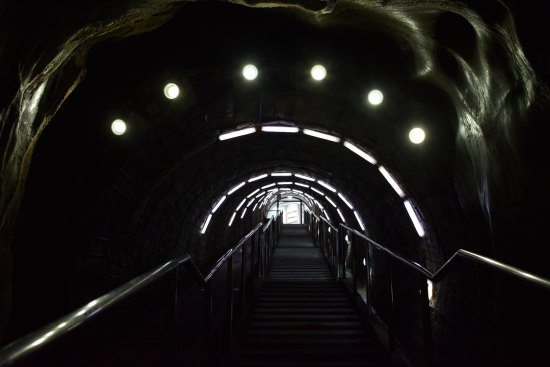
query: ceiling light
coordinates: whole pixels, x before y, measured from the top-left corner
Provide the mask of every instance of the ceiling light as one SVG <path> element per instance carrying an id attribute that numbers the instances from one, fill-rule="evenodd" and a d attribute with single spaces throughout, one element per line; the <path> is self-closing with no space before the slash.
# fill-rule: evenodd
<path id="1" fill-rule="evenodd" d="M 336 209 L 340 217 L 343 222 L 346 223 L 345 219 L 339 208 Z"/>
<path id="2" fill-rule="evenodd" d="M 364 232 L 365 228 L 364 224 L 357 211 L 354 211 L 354 214 L 359 225 Z"/>
<path id="3" fill-rule="evenodd" d="M 336 208 L 337 206 L 335 202 L 334 204 L 334 200 L 333 202 L 328 196 L 325 196 L 325 197 L 330 204 Z"/>
<path id="4" fill-rule="evenodd" d="M 259 203 L 258 201 L 254 206 L 252 210 L 253 211 L 255 211 Z"/>
<path id="5" fill-rule="evenodd" d="M 421 128 L 416 127 L 412 129 L 411 129 L 409 133 L 409 138 L 411 142 L 415 144 L 419 144 L 423 142 L 425 139 L 425 133 L 423 129 Z"/>
<path id="6" fill-rule="evenodd" d="M 264 175 L 257 176 L 252 178 L 247 181 L 249 182 L 253 182 L 264 178 L 268 176 L 267 174 L 262 174 Z"/>
<path id="7" fill-rule="evenodd" d="M 246 207 L 248 208 L 255 200 L 255 198 L 253 198 L 247 203 Z"/>
<path id="8" fill-rule="evenodd" d="M 333 187 L 331 186 L 327 183 L 323 181 L 319 180 L 317 182 L 322 186 L 328 189 L 333 192 L 334 192 L 338 191 Z"/>
<path id="9" fill-rule="evenodd" d="M 214 214 L 219 207 L 226 199 L 227 196 L 222 196 L 218 202 L 216 204 L 212 210 L 212 214 L 213 212 Z"/>
<path id="10" fill-rule="evenodd" d="M 323 212 L 328 220 L 330 221 L 330 218 L 328 214 L 324 209 Z"/>
<path id="11" fill-rule="evenodd" d="M 414 210 L 410 201 L 406 200 L 404 204 L 409 215 L 411 219 L 419 237 L 424 237 L 425 233 L 425 232 L 421 223 Z"/>
<path id="12" fill-rule="evenodd" d="M 280 189 L 275 188 L 274 189 L 266 190 L 269 192 L 276 192 Z M 274 183 L 273 185 L 275 185 Z"/>
<path id="13" fill-rule="evenodd" d="M 313 190 L 313 191 L 318 193 L 319 194 L 324 196 L 324 193 L 321 191 L 313 187 L 310 188 Z"/>
<path id="14" fill-rule="evenodd" d="M 262 126 L 261 129 L 263 132 L 267 132 L 286 133 L 295 133 L 299 132 L 299 128 L 298 127 L 278 126 Z"/>
<path id="15" fill-rule="evenodd" d="M 258 198 L 264 195 L 265 193 L 265 191 L 260 192 L 257 196 L 256 194 L 255 198 Z"/>
<path id="16" fill-rule="evenodd" d="M 279 182 L 276 184 L 281 185 L 292 185 L 292 182 Z"/>
<path id="17" fill-rule="evenodd" d="M 249 198 L 254 195 L 260 191 L 260 189 L 257 189 L 255 190 L 248 195 L 247 194 L 247 198 Z"/>
<path id="18" fill-rule="evenodd" d="M 332 135 L 308 129 L 304 129 L 303 132 L 304 134 L 318 138 L 338 143 L 339 141 L 340 143 L 340 138 Z"/>
<path id="19" fill-rule="evenodd" d="M 212 219 L 212 214 L 209 214 L 202 228 L 201 229 L 200 233 L 203 234 L 205 233 L 207 228 L 209 224 L 211 219 Z"/>
<path id="20" fill-rule="evenodd" d="M 240 218 L 242 219 L 244 217 L 247 210 L 247 208 L 243 208 L 245 209 L 243 210 L 241 215 Z"/>
<path id="21" fill-rule="evenodd" d="M 243 199 L 240 203 L 236 209 L 237 212 L 243 205 L 246 201 L 246 199 Z"/>
<path id="22" fill-rule="evenodd" d="M 309 188 L 309 186 L 305 184 L 297 182 L 295 182 L 295 185 L 301 186 L 302 187 Z"/>
<path id="23" fill-rule="evenodd" d="M 344 141 L 344 146 L 367 161 L 372 164 L 376 164 L 377 162 L 374 158 L 362 150 L 348 141 Z"/>
<path id="24" fill-rule="evenodd" d="M 235 211 L 232 215 L 228 224 L 229 228 L 231 226 L 234 220 L 237 213 Z"/>
<path id="25" fill-rule="evenodd" d="M 247 64 L 249 65 L 244 66 L 242 70 L 242 74 L 245 79 L 250 81 L 256 79 L 258 75 L 258 70 L 256 66 L 251 64 Z"/>
<path id="26" fill-rule="evenodd" d="M 290 191 L 293 191 L 291 192 L 299 193 L 303 194 L 303 191 L 298 190 L 294 189 Z"/>
<path id="27" fill-rule="evenodd" d="M 233 138 L 242 136 L 254 133 L 256 132 L 256 128 L 254 127 L 249 127 L 251 128 L 246 128 L 219 135 L 219 140 L 221 141 L 228 140 Z"/>
<path id="28" fill-rule="evenodd" d="M 405 198 L 405 194 L 397 182 L 388 172 L 383 166 L 379 166 L 379 170 L 384 177 L 387 181 L 398 194 L 401 198 Z"/>
<path id="29" fill-rule="evenodd" d="M 349 201 L 340 193 L 338 193 L 338 195 L 343 202 L 352 210 L 353 210 L 353 207 Z"/>
<path id="30" fill-rule="evenodd" d="M 321 65 L 316 65 L 312 67 L 311 71 L 311 75 L 314 80 L 319 81 L 320 81 L 326 78 L 327 72 L 325 67 Z"/>
<path id="31" fill-rule="evenodd" d="M 371 90 L 368 94 L 368 101 L 371 105 L 375 106 L 380 105 L 383 101 L 384 97 L 382 92 L 380 90 L 374 89 L 375 90 Z"/>
<path id="32" fill-rule="evenodd" d="M 286 177 L 291 176 L 291 173 L 281 172 L 275 172 L 270 174 L 272 175 L 270 176 L 279 177 Z"/>
<path id="33" fill-rule="evenodd" d="M 240 183 L 228 191 L 228 195 L 230 195 L 239 189 L 246 184 L 246 182 L 242 182 Z"/>
<path id="34" fill-rule="evenodd" d="M 261 187 L 263 189 L 265 189 L 276 185 L 276 183 L 272 183 Z"/>
<path id="35" fill-rule="evenodd" d="M 111 127 L 112 133 L 118 136 L 123 135 L 126 131 L 127 127 L 126 126 L 126 122 L 121 119 L 116 119 L 112 122 Z"/>
<path id="36" fill-rule="evenodd" d="M 295 176 L 302 179 L 309 181 L 315 181 L 315 179 L 311 177 L 303 175 L 298 174 L 294 174 L 294 176 Z"/>
<path id="37" fill-rule="evenodd" d="M 164 94 L 166 98 L 170 99 L 174 99 L 178 97 L 180 93 L 180 90 L 178 86 L 174 83 L 169 83 L 165 85 L 164 90 Z"/>

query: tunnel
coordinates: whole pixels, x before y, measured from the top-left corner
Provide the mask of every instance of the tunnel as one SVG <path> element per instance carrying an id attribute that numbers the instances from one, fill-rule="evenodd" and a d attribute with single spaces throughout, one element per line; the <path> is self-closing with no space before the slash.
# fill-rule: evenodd
<path id="1" fill-rule="evenodd" d="M 543 38 L 549 34 L 544 12 L 536 5 L 513 0 L 457 1 L 336 1 L 306 0 L 190 2 L 165 0 L 83 4 L 55 0 L 46 3 L 7 1 L 0 3 L 1 48 L 0 141 L 0 365 L 53 365 L 326 366 L 542 366 L 548 364 L 550 287 L 546 228 L 550 190 L 547 159 L 549 54 Z M 309 305 L 316 299 L 333 304 L 328 319 L 349 309 L 362 321 L 343 320 L 338 324 L 293 321 L 292 296 Z M 264 330 L 251 329 L 263 298 L 281 307 L 281 324 L 267 322 Z M 266 341 L 259 359 L 242 360 L 249 343 Z M 377 351 L 376 363 L 362 357 L 370 348 Z M 269 347 L 276 338 L 279 353 Z M 314 313 L 327 305 L 306 308 Z"/>

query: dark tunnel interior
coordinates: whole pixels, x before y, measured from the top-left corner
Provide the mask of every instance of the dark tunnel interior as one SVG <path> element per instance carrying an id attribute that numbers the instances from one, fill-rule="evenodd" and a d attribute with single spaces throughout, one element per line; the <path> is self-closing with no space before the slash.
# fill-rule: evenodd
<path id="1" fill-rule="evenodd" d="M 89 8 L 59 2 L 40 20 L 47 5 L 36 6 L 22 28 L 14 19 L 23 14 L 24 3 L 0 5 L 4 68 L 0 110 L 2 155 L 2 250 L 11 249 L 11 280 L 2 284 L 12 303 L 0 324 L 5 336 L 1 346 L 16 339 L 167 260 L 188 252 L 204 271 L 266 215 L 269 205 L 258 205 L 268 197 L 268 185 L 291 187 L 303 202 L 318 199 L 331 223 L 344 222 L 428 269 L 437 269 L 460 248 L 482 254 L 548 278 L 546 227 L 550 190 L 547 159 L 549 59 L 541 35 L 548 35 L 548 26 L 534 8 L 516 1 L 416 2 L 285 2 L 177 2 L 92 4 Z M 495 323 L 508 322 L 524 301 L 531 312 L 510 323 L 510 337 L 503 345 L 544 329 L 549 320 L 536 319 L 550 302 L 548 295 L 523 294 L 521 285 L 501 283 L 489 292 L 470 278 L 471 270 L 465 266 L 452 278 L 436 285 L 431 307 L 435 340 L 447 351 L 438 357 L 441 365 L 470 365 L 461 348 L 476 331 L 471 325 L 480 315 L 474 306 L 479 296 L 488 302 L 493 295 L 504 304 Z M 66 41 L 86 24 L 100 24 L 74 44 L 92 51 L 79 51 Z M 33 98 L 13 97 L 27 92 L 35 74 L 43 76 Z M 313 81 L 309 70 L 318 63 L 326 67 L 326 79 Z M 420 145 L 409 141 L 409 131 L 417 126 L 427 133 Z M 252 81 L 243 77 L 243 65 L 255 64 L 259 75 Z M 168 82 L 177 84 L 180 94 L 172 100 L 162 92 Z M 374 89 L 384 92 L 381 105 L 370 104 L 367 95 Z M 410 203 L 423 228 L 419 233 L 403 203 Z M 127 130 L 121 135 L 113 134 L 111 122 L 122 118 Z M 68 57 L 59 70 L 47 69 L 56 54 Z M 255 128 L 252 134 L 221 140 L 220 135 Z M 14 169 L 31 154 L 27 178 Z M 296 128 L 292 133 L 263 132 L 262 127 Z M 398 193 L 382 173 L 385 168 L 404 192 Z M 532 338 L 523 340 L 523 353 L 535 349 Z M 117 21 L 124 23 L 111 39 L 107 32 Z M 375 159 L 374 164 L 352 150 L 349 144 Z M 512 365 L 525 356 L 512 354 L 504 365 Z M 312 136 L 307 131 L 327 134 L 336 142 Z M 525 365 L 541 365 L 536 354 Z M 131 23 L 132 15 L 147 21 Z M 256 203 L 248 199 L 265 192 Z M 330 183 L 334 191 L 318 183 Z"/>

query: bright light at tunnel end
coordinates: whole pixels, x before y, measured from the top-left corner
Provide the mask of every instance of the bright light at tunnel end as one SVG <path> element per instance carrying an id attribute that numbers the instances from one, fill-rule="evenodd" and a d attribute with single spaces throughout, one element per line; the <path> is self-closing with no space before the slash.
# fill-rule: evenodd
<path id="1" fill-rule="evenodd" d="M 424 141 L 426 136 L 425 132 L 422 128 L 416 127 L 412 129 L 411 129 L 409 133 L 409 140 L 414 144 L 420 144 Z"/>

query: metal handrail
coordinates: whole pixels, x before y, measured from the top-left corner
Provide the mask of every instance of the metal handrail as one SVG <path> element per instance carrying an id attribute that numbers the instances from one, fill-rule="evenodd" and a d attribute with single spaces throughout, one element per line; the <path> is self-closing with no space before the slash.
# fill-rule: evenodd
<path id="1" fill-rule="evenodd" d="M 53 341 L 65 335 L 132 295 L 138 292 L 180 266 L 185 264 L 192 273 L 196 282 L 201 286 L 205 286 L 221 267 L 261 228 L 265 232 L 273 222 L 273 217 L 265 226 L 260 222 L 234 246 L 221 256 L 205 277 L 189 254 L 170 260 L 159 266 L 143 274 L 136 277 L 119 287 L 93 300 L 84 306 L 11 343 L 0 350 L 0 366 L 9 365 L 31 353 L 46 346 Z"/>
<path id="2" fill-rule="evenodd" d="M 321 216 L 319 216 L 313 212 L 309 210 L 305 210 L 314 216 L 319 220 L 321 220 L 328 224 L 331 228 L 338 232 L 338 227 L 334 226 L 329 220 Z"/>
<path id="3" fill-rule="evenodd" d="M 340 224 L 340 226 L 360 237 L 368 242 L 378 249 L 384 252 L 425 276 L 427 278 L 434 282 L 438 282 L 446 276 L 459 258 L 463 258 L 479 264 L 485 265 L 491 268 L 550 289 L 550 280 L 530 273 L 518 268 L 493 259 L 473 252 L 462 249 L 457 250 L 437 271 L 433 272 L 419 264 L 406 258 L 402 255 L 373 240 L 360 232 L 344 224 Z"/>

